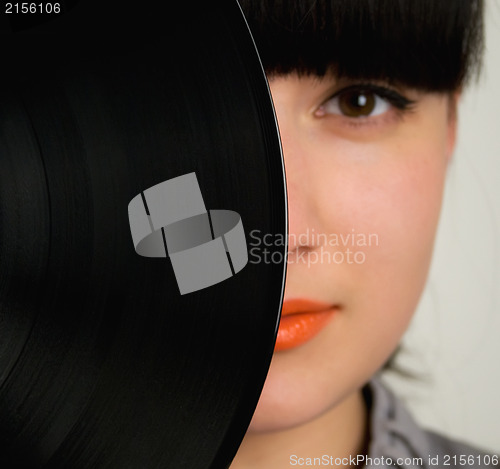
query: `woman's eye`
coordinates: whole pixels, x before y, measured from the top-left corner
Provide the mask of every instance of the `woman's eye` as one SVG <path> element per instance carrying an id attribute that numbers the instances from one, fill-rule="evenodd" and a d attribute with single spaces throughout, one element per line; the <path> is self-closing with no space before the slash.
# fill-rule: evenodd
<path id="1" fill-rule="evenodd" d="M 318 115 L 331 114 L 335 114 L 351 118 L 359 118 L 377 116 L 385 113 L 390 110 L 392 106 L 400 110 L 406 110 L 413 102 L 400 94 L 390 89 L 372 85 L 368 87 L 355 85 L 341 90 L 322 104 L 318 110 Z"/>
<path id="2" fill-rule="evenodd" d="M 353 118 L 373 116 L 382 114 L 390 109 L 390 103 L 373 92 L 369 90 L 348 90 L 339 93 L 322 105 L 322 109 L 325 113 L 338 114 Z"/>

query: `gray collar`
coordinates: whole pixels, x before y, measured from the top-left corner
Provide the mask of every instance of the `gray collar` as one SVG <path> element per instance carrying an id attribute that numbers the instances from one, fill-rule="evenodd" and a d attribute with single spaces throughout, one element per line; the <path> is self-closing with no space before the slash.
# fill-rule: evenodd
<path id="1" fill-rule="evenodd" d="M 386 460 L 390 458 L 394 466 L 408 469 L 420 467 L 409 462 L 414 458 L 422 458 L 424 467 L 427 467 L 427 459 L 430 452 L 430 448 L 426 432 L 419 427 L 405 408 L 402 403 L 381 381 L 379 377 L 375 377 L 368 385 L 368 390 L 371 395 L 370 435 L 371 439 L 368 450 L 368 457 L 373 459 L 367 461 L 366 468 L 374 468 L 389 467 L 390 463 L 381 463 L 382 456 Z M 397 463 L 398 458 L 400 463 L 405 460 L 401 465 Z M 376 458 L 380 458 L 376 461 L 372 461 Z"/>

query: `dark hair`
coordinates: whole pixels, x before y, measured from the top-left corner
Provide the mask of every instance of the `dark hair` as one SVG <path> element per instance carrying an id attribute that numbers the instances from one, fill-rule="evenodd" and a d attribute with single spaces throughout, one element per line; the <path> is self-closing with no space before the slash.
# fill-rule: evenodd
<path id="1" fill-rule="evenodd" d="M 268 74 L 283 74 L 295 71 L 301 74 L 315 74 L 321 76 L 331 69 L 336 75 L 356 79 L 378 79 L 430 91 L 453 91 L 464 85 L 473 74 L 479 71 L 483 46 L 483 0 L 239 0 L 256 43 L 265 69 Z"/>

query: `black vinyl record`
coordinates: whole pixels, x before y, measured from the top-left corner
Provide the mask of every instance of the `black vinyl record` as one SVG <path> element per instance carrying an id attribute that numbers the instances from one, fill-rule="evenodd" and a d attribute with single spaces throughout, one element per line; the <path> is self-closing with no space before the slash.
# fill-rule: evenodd
<path id="1" fill-rule="evenodd" d="M 265 234 L 286 240 L 286 201 L 284 171 L 277 126 L 267 85 L 248 27 L 236 2 L 208 2 L 158 17 L 150 10 L 146 16 L 129 11 L 127 31 L 91 40 L 72 21 L 53 20 L 53 27 L 73 29 L 73 35 L 43 34 L 52 23 L 41 24 L 44 31 L 9 35 L 9 51 L 4 55 L 0 101 L 0 468 L 142 468 L 223 468 L 229 465 L 246 430 L 259 397 L 272 356 L 284 285 L 286 243 L 269 246 L 266 259 L 251 257 L 252 241 Z M 137 254 L 129 205 L 138 196 L 146 203 L 149 189 L 194 172 L 210 218 L 211 238 L 223 239 L 232 274 L 214 284 L 183 294 L 173 266 L 174 258 L 167 226 L 155 232 L 167 252 L 162 258 Z M 249 258 L 237 272 L 230 239 L 218 233 L 216 211 L 239 215 Z M 142 33 L 146 21 L 156 35 L 130 34 L 135 24 Z M 151 222 L 153 208 L 146 205 L 147 218 Z"/>

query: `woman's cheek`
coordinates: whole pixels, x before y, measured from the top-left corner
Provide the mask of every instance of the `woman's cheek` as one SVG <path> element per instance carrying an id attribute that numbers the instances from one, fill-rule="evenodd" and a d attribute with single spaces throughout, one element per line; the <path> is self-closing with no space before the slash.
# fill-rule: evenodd
<path id="1" fill-rule="evenodd" d="M 353 284 L 360 286 L 353 300 L 356 305 L 368 298 L 382 315 L 390 314 L 399 315 L 402 326 L 411 315 L 423 288 L 429 267 L 441 204 L 443 187 L 446 174 L 446 126 L 437 121 L 427 125 L 418 133 L 403 135 L 400 139 L 365 145 L 362 151 L 353 154 L 349 145 L 337 146 L 329 169 L 325 166 L 316 175 L 321 193 L 319 199 L 330 202 L 318 207 L 320 220 L 330 233 L 345 234 L 354 233 L 358 240 L 366 240 L 365 245 L 361 242 L 352 249 L 362 253 L 357 257 L 363 262 L 342 266 L 342 277 L 351 279 Z"/>
<path id="2" fill-rule="evenodd" d="M 373 191 L 370 197 L 364 200 L 360 196 L 358 208 L 360 224 L 364 219 L 366 223 L 364 230 L 377 233 L 378 245 L 367 247 L 366 264 L 362 276 L 373 301 L 381 305 L 380 314 L 389 316 L 403 327 L 412 315 L 425 283 L 431 259 L 442 200 L 442 194 L 446 171 L 446 166 L 443 162 L 444 157 L 444 147 L 440 138 L 429 141 L 419 140 L 412 143 L 401 156 L 401 162 L 382 168 L 379 177 L 378 191 Z M 369 207 L 363 214 L 363 207 Z"/>

